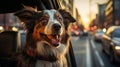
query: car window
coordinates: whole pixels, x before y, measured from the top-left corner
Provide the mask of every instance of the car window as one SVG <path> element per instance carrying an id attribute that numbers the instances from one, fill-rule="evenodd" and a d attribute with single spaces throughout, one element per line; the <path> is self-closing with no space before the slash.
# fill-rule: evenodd
<path id="1" fill-rule="evenodd" d="M 112 37 L 120 37 L 120 28 L 116 29 L 112 32 Z"/>
<path id="2" fill-rule="evenodd" d="M 111 26 L 113 27 L 109 27 L 105 33 L 107 36 L 112 36 L 112 32 L 116 29 L 119 29 L 118 26 Z"/>
<path id="3" fill-rule="evenodd" d="M 97 33 L 102 33 L 102 31 L 97 31 Z"/>

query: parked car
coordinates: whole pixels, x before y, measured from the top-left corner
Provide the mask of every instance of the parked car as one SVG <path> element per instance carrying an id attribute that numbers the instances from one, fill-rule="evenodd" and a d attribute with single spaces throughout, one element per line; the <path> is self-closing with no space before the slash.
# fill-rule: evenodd
<path id="1" fill-rule="evenodd" d="M 88 36 L 88 31 L 86 30 L 83 31 L 83 36 Z"/>
<path id="2" fill-rule="evenodd" d="M 80 31 L 79 30 L 75 30 L 71 32 L 71 35 L 74 36 L 79 36 L 80 35 Z"/>
<path id="3" fill-rule="evenodd" d="M 94 35 L 94 40 L 97 41 L 101 41 L 102 35 L 104 34 L 103 30 L 97 30 Z"/>
<path id="4" fill-rule="evenodd" d="M 111 26 L 111 28 L 110 26 L 102 37 L 102 44 L 103 50 L 102 48 L 103 52 L 107 53 L 110 57 L 110 61 L 113 63 L 117 61 L 120 61 L 120 26 Z"/>

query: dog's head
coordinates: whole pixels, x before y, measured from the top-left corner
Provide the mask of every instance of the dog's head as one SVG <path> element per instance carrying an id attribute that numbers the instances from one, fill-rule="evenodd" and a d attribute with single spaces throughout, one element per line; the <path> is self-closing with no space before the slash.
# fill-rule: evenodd
<path id="1" fill-rule="evenodd" d="M 49 10 L 37 11 L 34 9 L 29 7 L 27 8 L 26 8 L 22 10 L 15 13 L 16 17 L 17 15 L 19 19 L 23 22 L 24 22 L 25 26 L 27 30 L 27 34 L 30 35 L 31 35 L 31 36 L 35 41 L 39 41 L 43 40 L 50 44 L 51 45 L 55 47 L 59 46 L 59 44 L 61 40 L 61 36 L 64 34 L 66 23 L 64 23 L 64 19 L 62 18 L 66 18 L 73 21 L 71 18 L 67 18 L 72 16 L 68 15 L 68 11 L 67 13 L 66 11 L 67 15 L 66 14 L 65 16 L 60 14 L 64 14 L 61 12 L 64 12 L 65 15 L 65 11 L 66 10 L 55 10 L 53 9 Z M 28 36 L 27 38 L 29 41 L 30 36 Z"/>

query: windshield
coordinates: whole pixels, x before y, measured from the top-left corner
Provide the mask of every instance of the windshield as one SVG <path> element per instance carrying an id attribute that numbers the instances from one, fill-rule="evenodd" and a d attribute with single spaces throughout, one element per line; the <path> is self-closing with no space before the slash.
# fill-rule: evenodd
<path id="1" fill-rule="evenodd" d="M 95 32 L 98 34 L 103 34 L 104 33 L 101 29 L 100 31 Z"/>
<path id="2" fill-rule="evenodd" d="M 113 38 L 114 37 L 120 38 L 120 28 L 116 29 L 115 29 L 112 34 Z"/>

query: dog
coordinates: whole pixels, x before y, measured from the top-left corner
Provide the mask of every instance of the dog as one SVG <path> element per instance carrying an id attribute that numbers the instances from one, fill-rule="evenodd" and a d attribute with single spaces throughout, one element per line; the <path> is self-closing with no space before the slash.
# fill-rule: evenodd
<path id="1" fill-rule="evenodd" d="M 52 9 L 48 10 L 38 11 L 35 9 L 31 7 L 24 7 L 26 8 L 22 10 L 15 13 L 14 15 L 18 17 L 22 23 L 23 22 L 24 22 L 24 26 L 27 32 L 26 35 L 26 44 L 23 51 L 19 56 L 18 58 L 18 62 L 17 67 L 68 67 L 68 62 L 67 64 L 66 56 L 65 56 L 69 48 L 69 44 L 65 44 L 68 42 L 66 41 L 62 41 L 65 40 L 65 37 L 69 38 L 69 37 L 66 31 L 67 31 L 68 26 L 67 22 L 73 22 L 75 21 L 73 17 L 69 13 L 64 10 L 61 9 L 59 10 Z"/>

